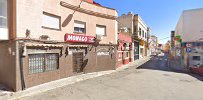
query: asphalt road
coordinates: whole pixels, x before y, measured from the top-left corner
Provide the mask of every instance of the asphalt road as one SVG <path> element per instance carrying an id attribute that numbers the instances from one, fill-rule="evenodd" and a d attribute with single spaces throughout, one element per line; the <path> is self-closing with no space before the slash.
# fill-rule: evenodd
<path id="1" fill-rule="evenodd" d="M 153 58 L 149 62 L 143 65 L 138 68 L 132 67 L 123 71 L 100 77 L 84 81 L 71 85 L 66 86 L 38 94 L 25 97 L 19 100 L 203 100 L 203 82 L 195 77 L 190 75 L 190 74 L 178 72 L 174 71 L 174 69 L 169 68 L 167 64 L 167 56 L 161 55 Z"/>
<path id="2" fill-rule="evenodd" d="M 168 56 L 162 53 L 162 54 L 159 55 L 152 58 L 151 59 L 149 62 L 139 67 L 138 69 L 146 69 L 157 70 L 166 71 L 170 71 L 173 69 L 169 68 L 168 63 Z"/>

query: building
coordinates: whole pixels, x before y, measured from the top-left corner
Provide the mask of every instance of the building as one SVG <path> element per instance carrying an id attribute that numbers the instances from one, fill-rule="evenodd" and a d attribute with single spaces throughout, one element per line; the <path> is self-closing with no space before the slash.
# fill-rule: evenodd
<path id="1" fill-rule="evenodd" d="M 58 0 L 1 0 L 0 5 L 1 6 L 0 13 L 0 21 L 1 19 L 0 28 L 0 47 L 0 82 L 15 91 L 17 91 L 51 81 L 79 74 L 107 70 L 115 69 L 117 58 L 117 21 L 116 21 L 118 14 L 116 10 L 102 6 L 92 0 L 62 0 L 64 1 Z"/>
<path id="2" fill-rule="evenodd" d="M 175 44 L 175 40 L 174 42 L 175 38 L 175 31 L 171 31 L 171 48 L 174 48 Z"/>
<path id="3" fill-rule="evenodd" d="M 165 53 L 169 53 L 171 46 L 171 41 L 167 41 L 167 42 L 164 46 L 163 50 Z"/>
<path id="4" fill-rule="evenodd" d="M 127 31 L 119 31 L 118 36 L 118 52 L 117 50 L 118 54 L 118 62 L 117 67 L 121 67 L 121 66 L 129 63 L 133 61 L 132 58 L 133 60 L 133 56 L 132 43 L 132 39 L 130 33 Z M 123 28 L 126 30 L 127 30 L 127 28 Z M 123 30 L 122 28 L 121 30 Z"/>
<path id="5" fill-rule="evenodd" d="M 127 15 L 125 14 L 121 15 L 123 16 L 118 17 L 118 21 L 120 24 L 119 28 L 122 27 L 127 27 L 131 34 L 132 34 L 134 54 L 134 60 L 136 60 L 140 58 L 142 58 L 149 55 L 148 53 L 149 51 L 149 46 L 148 42 L 150 30 L 149 28 L 138 14 L 135 14 L 135 15 L 131 12 L 130 11 Z"/>
<path id="6" fill-rule="evenodd" d="M 180 63 L 184 66 L 193 70 L 198 71 L 195 69 L 198 69 L 203 75 L 203 67 L 200 66 L 203 66 L 203 26 L 203 19 L 202 21 L 203 13 L 203 8 L 199 8 L 201 9 L 184 10 L 177 24 L 175 31 L 175 50 L 180 54 L 176 54 L 176 57 L 179 57 Z"/>
<path id="7" fill-rule="evenodd" d="M 149 44 L 150 50 L 150 54 L 153 55 L 157 55 L 158 51 L 157 53 L 158 49 L 158 39 L 155 35 L 151 35 L 149 41 L 150 46 Z"/>

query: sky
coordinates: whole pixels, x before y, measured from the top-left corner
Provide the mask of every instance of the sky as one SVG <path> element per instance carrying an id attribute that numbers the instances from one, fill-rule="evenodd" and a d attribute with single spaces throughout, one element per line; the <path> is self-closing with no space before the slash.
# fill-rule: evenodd
<path id="1" fill-rule="evenodd" d="M 151 33 L 152 35 L 156 35 L 158 37 L 159 41 L 162 44 L 164 44 L 171 39 L 166 37 L 170 37 L 170 32 L 175 29 L 177 23 L 183 11 L 184 10 L 200 8 L 203 8 L 203 0 L 93 0 L 96 2 L 104 6 L 116 9 L 118 12 L 120 17 L 122 14 L 126 14 L 131 11 L 135 14 L 139 14 L 147 25 L 151 28 L 152 32 Z"/>

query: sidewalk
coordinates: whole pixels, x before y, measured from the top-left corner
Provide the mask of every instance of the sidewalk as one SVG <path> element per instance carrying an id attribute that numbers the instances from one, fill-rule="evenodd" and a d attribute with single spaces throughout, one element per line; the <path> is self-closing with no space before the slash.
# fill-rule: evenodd
<path id="1" fill-rule="evenodd" d="M 105 71 L 101 72 L 97 72 L 85 74 L 70 77 L 58 80 L 43 84 L 33 87 L 27 89 L 23 91 L 15 92 L 4 92 L 4 93 L 1 97 L 1 91 L 0 94 L 0 100 L 6 100 L 10 99 L 8 100 L 16 99 L 27 96 L 36 94 L 44 92 L 61 87 L 72 84 L 82 81 L 87 80 L 93 78 L 99 77 L 105 75 L 106 75 L 117 72 L 122 71 L 131 67 L 134 68 L 136 68 L 149 61 L 150 59 L 150 57 L 146 57 L 146 58 L 141 59 L 127 65 L 125 65 L 115 70 Z"/>

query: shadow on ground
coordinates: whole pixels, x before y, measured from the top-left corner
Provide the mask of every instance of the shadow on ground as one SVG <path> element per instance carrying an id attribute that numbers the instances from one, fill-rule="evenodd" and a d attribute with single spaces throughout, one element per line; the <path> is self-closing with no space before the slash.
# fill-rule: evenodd
<path id="1" fill-rule="evenodd" d="M 1 84 L 0 85 L 0 96 L 8 95 L 7 94 L 7 92 L 12 91 L 9 89 L 5 86 Z"/>

